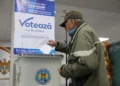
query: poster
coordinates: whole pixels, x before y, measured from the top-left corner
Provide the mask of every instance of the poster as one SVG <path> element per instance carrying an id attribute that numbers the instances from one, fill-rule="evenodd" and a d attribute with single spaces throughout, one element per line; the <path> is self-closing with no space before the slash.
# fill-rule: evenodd
<path id="1" fill-rule="evenodd" d="M 54 47 L 52 47 L 47 44 L 48 42 L 48 40 L 53 39 L 54 41 L 55 37 L 55 18 L 54 11 L 55 9 L 54 4 L 54 0 L 15 0 L 14 19 L 14 54 L 54 54 Z"/>
<path id="2" fill-rule="evenodd" d="M 4 80 L 5 79 L 9 79 L 10 67 L 10 48 L 6 47 L 0 47 L 0 79 Z"/>

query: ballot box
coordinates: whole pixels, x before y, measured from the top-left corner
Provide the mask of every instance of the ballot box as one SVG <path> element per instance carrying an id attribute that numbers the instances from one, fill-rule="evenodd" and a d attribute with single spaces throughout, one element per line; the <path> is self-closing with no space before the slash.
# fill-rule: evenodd
<path id="1" fill-rule="evenodd" d="M 14 77 L 15 75 L 14 82 L 15 86 L 60 86 L 60 75 L 58 71 L 58 67 L 59 69 L 61 65 L 61 59 L 62 61 L 63 57 L 62 55 L 19 55 L 15 57 L 16 59 L 15 58 L 14 69 Z"/>

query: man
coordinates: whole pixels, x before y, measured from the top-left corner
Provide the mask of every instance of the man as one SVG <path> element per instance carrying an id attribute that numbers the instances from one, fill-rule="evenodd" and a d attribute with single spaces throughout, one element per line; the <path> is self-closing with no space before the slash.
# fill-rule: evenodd
<path id="1" fill-rule="evenodd" d="M 64 21 L 60 26 L 65 28 L 65 29 L 69 34 L 71 38 L 69 45 L 64 44 L 59 42 L 56 42 L 52 40 L 49 40 L 48 44 L 52 46 L 55 46 L 56 50 L 57 51 L 64 52 L 69 54 L 68 60 L 68 64 L 62 65 L 62 66 L 59 71 L 61 76 L 72 80 L 72 84 L 69 85 L 74 86 L 109 86 L 107 77 L 105 65 L 104 58 L 104 53 L 103 48 L 96 33 L 95 32 L 89 25 L 85 23 L 83 19 L 83 15 L 80 13 L 76 11 L 69 11 L 65 16 Z"/>

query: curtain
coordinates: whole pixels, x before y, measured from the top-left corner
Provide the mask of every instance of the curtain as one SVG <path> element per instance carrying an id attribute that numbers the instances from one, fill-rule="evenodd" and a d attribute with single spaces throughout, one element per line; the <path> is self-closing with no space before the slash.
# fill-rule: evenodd
<path id="1" fill-rule="evenodd" d="M 108 52 L 109 58 L 111 62 L 111 66 L 112 80 L 112 86 L 120 86 L 120 42 L 118 42 L 116 43 L 110 44 L 108 47 Z"/>

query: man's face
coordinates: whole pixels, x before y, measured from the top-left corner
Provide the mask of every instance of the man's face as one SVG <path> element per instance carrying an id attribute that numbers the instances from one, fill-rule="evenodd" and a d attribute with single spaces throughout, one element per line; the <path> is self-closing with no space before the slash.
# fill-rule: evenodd
<path id="1" fill-rule="evenodd" d="M 65 24 L 65 29 L 68 33 L 69 32 L 74 28 L 74 20 L 70 19 L 68 19 Z"/>

